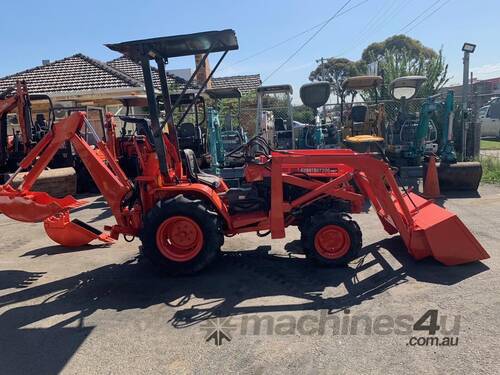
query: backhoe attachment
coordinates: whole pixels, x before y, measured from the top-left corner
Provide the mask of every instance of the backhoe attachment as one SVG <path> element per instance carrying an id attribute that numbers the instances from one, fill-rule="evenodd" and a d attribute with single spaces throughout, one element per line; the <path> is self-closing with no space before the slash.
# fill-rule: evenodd
<path id="1" fill-rule="evenodd" d="M 86 201 L 78 200 L 69 195 L 64 198 L 55 198 L 44 192 L 32 192 L 31 188 L 38 177 L 47 166 L 63 143 L 69 140 L 109 204 L 119 224 L 123 224 L 120 204 L 125 194 L 129 192 L 131 188 L 130 182 L 116 164 L 102 140 L 98 142 L 99 151 L 104 154 L 110 166 L 105 163 L 96 150 L 92 149 L 78 133 L 84 124 L 90 127 L 83 113 L 77 112 L 56 124 L 52 128 L 21 162 L 19 168 L 4 185 L 0 185 L 0 212 L 15 220 L 26 222 L 44 222 L 44 227 L 49 237 L 56 242 L 67 247 L 83 246 L 94 240 L 99 240 L 108 244 L 115 241 L 110 236 L 76 219 L 71 221 L 69 215 L 71 209 L 84 205 Z M 19 188 L 13 188 L 11 184 L 16 175 L 23 170 L 29 170 Z"/>

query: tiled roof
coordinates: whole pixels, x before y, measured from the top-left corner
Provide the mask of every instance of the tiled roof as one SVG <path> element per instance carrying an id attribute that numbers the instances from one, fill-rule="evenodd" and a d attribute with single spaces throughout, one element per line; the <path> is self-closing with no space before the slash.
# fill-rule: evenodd
<path id="1" fill-rule="evenodd" d="M 243 75 L 223 77 L 216 77 L 212 78 L 212 88 L 237 88 L 241 91 L 242 95 L 251 91 L 255 91 L 261 84 L 260 74 L 253 75 Z"/>
<path id="2" fill-rule="evenodd" d="M 111 61 L 107 62 L 107 64 L 116 69 L 139 81 L 143 82 L 143 78 L 142 69 L 140 65 L 124 56 L 118 58 Z M 169 85 L 177 85 L 183 88 L 186 82 L 185 80 L 179 77 L 169 73 L 167 73 L 167 78 Z M 158 72 L 156 68 L 152 67 L 152 73 L 153 83 L 157 89 L 160 89 L 160 83 L 159 76 Z"/>
<path id="3" fill-rule="evenodd" d="M 142 82 L 104 63 L 81 54 L 75 54 L 75 55 L 8 76 L 0 78 L 0 92 L 14 85 L 17 80 L 26 80 L 30 93 L 42 93 L 65 92 L 96 90 L 133 87 L 143 87 Z"/>
<path id="4" fill-rule="evenodd" d="M 41 93 L 76 92 L 80 91 L 103 90 L 117 88 L 143 88 L 143 79 L 140 65 L 123 56 L 106 63 L 100 61 L 81 54 L 75 55 L 1 78 L 0 79 L 0 92 L 14 85 L 17 80 L 26 80 L 31 94 Z M 260 74 L 212 78 L 212 88 L 237 88 L 244 94 L 255 89 L 261 85 Z M 186 82 L 183 78 L 167 73 L 168 83 L 183 88 Z M 160 88 L 158 69 L 152 68 L 153 81 L 156 88 Z M 191 89 L 198 87 L 195 85 L 190 85 Z"/>

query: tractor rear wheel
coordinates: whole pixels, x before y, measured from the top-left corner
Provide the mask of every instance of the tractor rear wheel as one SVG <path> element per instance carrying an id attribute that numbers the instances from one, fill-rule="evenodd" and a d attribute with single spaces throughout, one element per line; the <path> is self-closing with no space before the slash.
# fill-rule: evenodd
<path id="1" fill-rule="evenodd" d="M 161 201 L 145 215 L 143 226 L 140 236 L 142 243 L 142 253 L 153 263 L 169 274 L 174 275 L 183 275 L 196 273 L 210 264 L 218 255 L 224 239 L 218 216 L 215 212 L 210 211 L 200 200 L 191 200 L 181 195 L 171 199 Z"/>
<path id="2" fill-rule="evenodd" d="M 306 257 L 323 266 L 337 266 L 344 265 L 355 259 L 358 255 L 362 245 L 362 234 L 358 224 L 347 215 L 327 211 L 310 217 L 301 227 L 301 240 Z"/>

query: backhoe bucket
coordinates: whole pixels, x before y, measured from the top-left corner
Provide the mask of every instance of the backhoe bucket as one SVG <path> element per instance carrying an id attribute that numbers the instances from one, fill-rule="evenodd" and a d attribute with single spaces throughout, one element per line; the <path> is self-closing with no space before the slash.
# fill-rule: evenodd
<path id="1" fill-rule="evenodd" d="M 87 202 L 79 201 L 70 196 L 63 198 L 55 198 L 44 192 L 20 191 L 4 185 L 0 187 L 0 212 L 12 219 L 24 222 L 41 222 L 57 213 L 73 208 L 79 207 Z"/>
<path id="2" fill-rule="evenodd" d="M 49 218 L 44 221 L 44 227 L 47 234 L 53 241 L 65 247 L 78 247 L 86 245 L 95 240 L 99 240 L 107 244 L 111 244 L 115 242 L 110 236 L 83 222 L 77 219 L 71 221 L 68 211 L 59 213 Z"/>
<path id="3" fill-rule="evenodd" d="M 405 195 L 404 200 L 408 208 L 410 208 L 414 224 L 413 228 L 409 231 L 409 242 L 407 245 L 409 251 L 416 259 L 420 259 L 431 256 L 440 262 L 446 265 L 457 265 L 490 258 L 488 254 L 473 235 L 456 215 L 445 209 L 413 193 L 409 193 L 409 197 Z"/>

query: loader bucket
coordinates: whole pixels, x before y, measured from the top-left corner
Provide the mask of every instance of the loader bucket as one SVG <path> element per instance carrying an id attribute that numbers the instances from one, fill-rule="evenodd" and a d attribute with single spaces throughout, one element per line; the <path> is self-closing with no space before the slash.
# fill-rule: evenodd
<path id="1" fill-rule="evenodd" d="M 78 247 L 86 245 L 95 240 L 99 240 L 107 244 L 111 244 L 115 241 L 108 235 L 77 219 L 71 221 L 68 211 L 64 211 L 44 220 L 44 228 L 48 236 L 55 242 L 65 247 Z"/>
<path id="2" fill-rule="evenodd" d="M 62 211 L 72 208 L 78 207 L 86 203 L 85 201 L 79 201 L 70 196 L 63 198 L 55 198 L 44 192 L 18 191 L 9 186 L 0 186 L 0 212 L 14 220 L 25 222 L 40 222 Z"/>
<path id="3" fill-rule="evenodd" d="M 413 193 L 409 193 L 409 196 L 404 197 L 405 202 L 412 211 L 411 213 L 414 223 L 413 228 L 410 228 L 408 248 L 411 255 L 418 259 L 420 259 L 431 256 L 440 262 L 446 265 L 457 265 L 490 258 L 488 254 L 473 235 L 456 215 L 449 211 Z"/>

